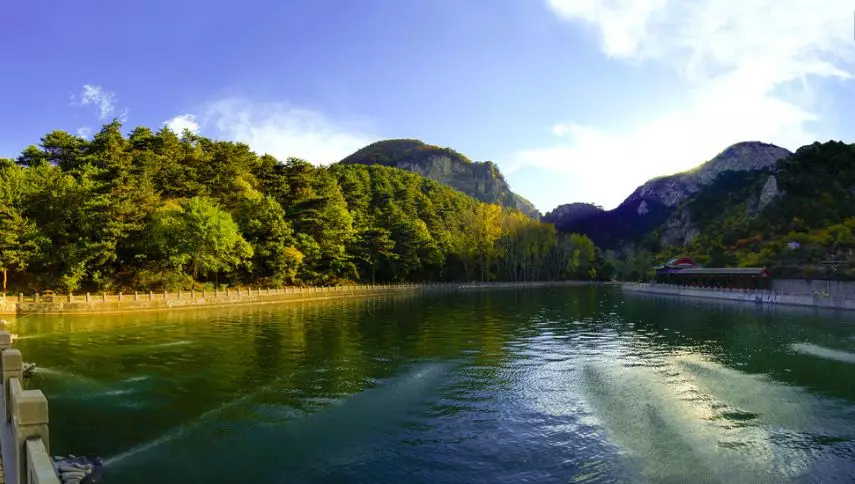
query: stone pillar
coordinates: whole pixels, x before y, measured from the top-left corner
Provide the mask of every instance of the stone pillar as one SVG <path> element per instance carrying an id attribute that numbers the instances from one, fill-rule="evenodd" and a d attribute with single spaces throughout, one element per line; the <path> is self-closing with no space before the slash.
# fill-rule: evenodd
<path id="1" fill-rule="evenodd" d="M 138 293 L 136 290 L 134 293 L 133 300 L 136 301 L 138 300 Z"/>
<path id="2" fill-rule="evenodd" d="M 18 301 L 19 303 L 23 303 L 24 298 L 24 294 L 23 293 L 19 293 L 18 297 Z"/>
<path id="3" fill-rule="evenodd" d="M 87 292 L 85 297 L 86 299 L 86 303 L 91 303 L 91 294 Z"/>
<path id="4" fill-rule="evenodd" d="M 149 294 L 149 301 L 153 301 L 153 291 L 150 291 Z"/>
<path id="5" fill-rule="evenodd" d="M 122 302 L 123 300 L 123 293 L 120 291 L 119 290 L 118 297 L 119 302 Z"/>
<path id="6" fill-rule="evenodd" d="M 202 299 L 205 299 L 206 297 L 206 290 L 203 289 L 202 292 Z"/>
<path id="7" fill-rule="evenodd" d="M 10 348 L 12 344 L 12 335 L 5 330 L 6 321 L 4 320 L 0 322 L 2 325 L 2 330 L 0 330 L 0 352 Z"/>
<path id="8" fill-rule="evenodd" d="M 107 301 L 107 297 L 106 292 L 102 292 L 102 301 L 106 302 Z"/>
<path id="9" fill-rule="evenodd" d="M 168 293 L 165 289 L 163 294 L 164 296 L 164 300 L 168 300 Z"/>
<path id="10" fill-rule="evenodd" d="M 73 295 L 71 291 L 70 291 L 68 295 L 68 303 L 73 302 Z"/>
<path id="11" fill-rule="evenodd" d="M 30 439 L 41 439 L 49 456 L 48 403 L 46 398 L 40 390 L 22 390 L 20 384 L 20 380 L 16 379 L 11 381 L 14 387 L 15 397 L 14 435 L 18 459 L 18 479 L 20 484 L 31 482 L 28 478 L 28 471 L 26 442 Z"/>
<path id="12" fill-rule="evenodd" d="M 182 295 L 182 291 L 180 289 L 178 292 L 178 299 L 180 300 Z"/>
<path id="13" fill-rule="evenodd" d="M 230 288 L 227 288 L 226 291 L 226 296 L 229 297 L 230 295 Z"/>
<path id="14" fill-rule="evenodd" d="M 39 302 L 39 294 L 40 293 L 36 292 L 34 294 L 34 302 L 37 303 Z"/>
<path id="15" fill-rule="evenodd" d="M 12 378 L 22 379 L 23 375 L 23 364 L 21 352 L 16 349 L 4 349 L 0 355 L 0 366 L 2 366 L 2 375 L 6 401 L 5 422 L 10 422 L 12 415 L 10 380 Z"/>

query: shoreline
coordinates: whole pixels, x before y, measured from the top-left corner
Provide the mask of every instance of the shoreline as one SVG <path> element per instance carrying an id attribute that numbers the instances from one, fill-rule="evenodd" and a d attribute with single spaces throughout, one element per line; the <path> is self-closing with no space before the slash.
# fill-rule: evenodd
<path id="1" fill-rule="evenodd" d="M 786 293 L 764 290 L 712 288 L 704 287 L 673 286 L 661 284 L 635 283 L 622 283 L 621 289 L 630 293 L 651 294 L 679 297 L 724 300 L 767 305 L 782 305 L 844 310 L 855 310 L 855 299 L 831 295 L 827 293 L 816 292 L 811 295 Z"/>
<path id="2" fill-rule="evenodd" d="M 104 295 L 55 295 L 52 301 L 26 300 L 19 298 L 0 297 L 0 315 L 24 315 L 111 314 L 157 312 L 176 310 L 278 304 L 315 300 L 336 299 L 419 292 L 462 291 L 466 290 L 560 286 L 609 285 L 609 282 L 567 280 L 569 281 L 538 281 L 506 283 L 456 283 L 334 286 L 322 287 L 293 287 L 270 289 L 243 289 L 225 292 L 183 291 L 176 293 L 159 293 Z"/>

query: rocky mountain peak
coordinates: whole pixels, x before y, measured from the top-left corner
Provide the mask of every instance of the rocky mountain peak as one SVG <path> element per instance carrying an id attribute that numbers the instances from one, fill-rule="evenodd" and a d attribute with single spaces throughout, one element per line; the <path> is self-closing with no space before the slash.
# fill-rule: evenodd
<path id="1" fill-rule="evenodd" d="M 733 171 L 759 170 L 773 166 L 780 160 L 793 154 L 789 151 L 775 145 L 754 141 L 735 143 L 728 147 L 712 159 L 693 169 L 673 175 L 653 178 L 640 187 L 622 203 L 638 206 L 644 201 L 659 203 L 667 207 L 675 207 L 702 187 L 711 184 L 722 172 Z M 638 209 L 639 215 L 646 210 Z"/>
<path id="2" fill-rule="evenodd" d="M 700 185 L 706 185 L 710 183 L 721 173 L 727 171 L 759 170 L 773 166 L 780 160 L 792 154 L 789 150 L 771 144 L 754 141 L 737 143 L 727 148 L 711 160 L 699 166 L 693 173 L 688 172 L 695 177 L 695 182 Z"/>

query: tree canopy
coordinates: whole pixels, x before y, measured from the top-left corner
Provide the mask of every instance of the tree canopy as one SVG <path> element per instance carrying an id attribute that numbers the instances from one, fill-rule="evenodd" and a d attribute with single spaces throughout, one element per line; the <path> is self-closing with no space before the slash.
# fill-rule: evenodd
<path id="1" fill-rule="evenodd" d="M 533 220 L 518 211 L 477 201 L 457 191 L 416 174 L 385 166 L 348 164 L 319 167 L 293 157 L 282 162 L 268 155 L 256 155 L 246 144 L 212 140 L 186 131 L 179 135 L 165 128 L 156 132 L 141 126 L 124 135 L 121 124 L 114 120 L 89 140 L 61 131 L 50 132 L 14 160 L 0 158 L 0 269 L 11 271 L 11 290 L 162 290 L 218 284 L 301 285 L 342 283 L 347 281 L 378 282 L 480 280 L 516 281 L 598 277 L 603 257 L 585 236 L 556 234 L 554 226 Z"/>

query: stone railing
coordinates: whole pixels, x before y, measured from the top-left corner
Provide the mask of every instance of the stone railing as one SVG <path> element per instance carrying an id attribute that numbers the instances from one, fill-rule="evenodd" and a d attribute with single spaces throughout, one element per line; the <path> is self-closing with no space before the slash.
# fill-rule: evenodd
<path id="1" fill-rule="evenodd" d="M 96 294 L 82 294 L 46 295 L 37 293 L 29 296 L 22 294 L 7 298 L 6 313 L 28 314 L 32 313 L 114 312 L 167 309 L 186 307 L 215 306 L 250 303 L 274 302 L 305 299 L 340 297 L 396 292 L 454 290 L 477 288 L 515 287 L 562 284 L 585 284 L 581 281 L 553 281 L 548 282 L 418 283 L 346 285 L 340 286 L 295 286 L 268 288 L 253 287 L 233 288 L 222 290 L 192 290 L 172 292 L 141 292 L 110 294 L 104 292 Z"/>
<path id="2" fill-rule="evenodd" d="M 0 368 L 4 397 L 2 401 L 4 421 L 0 429 L 0 451 L 2 458 L 5 482 L 13 482 L 17 484 L 60 484 L 60 479 L 54 467 L 49 453 L 48 404 L 46 397 L 40 390 L 24 390 L 22 383 L 24 376 L 24 365 L 20 350 L 11 348 L 12 335 L 5 330 L 5 320 L 0 325 Z"/>

